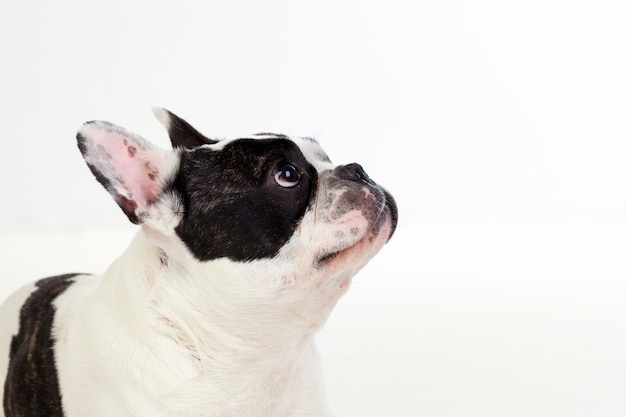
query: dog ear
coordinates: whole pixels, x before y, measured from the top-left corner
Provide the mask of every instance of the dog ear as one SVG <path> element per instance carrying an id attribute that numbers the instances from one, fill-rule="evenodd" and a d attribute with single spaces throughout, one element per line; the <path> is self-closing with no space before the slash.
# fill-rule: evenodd
<path id="1" fill-rule="evenodd" d="M 173 148 L 179 148 L 192 149 L 199 146 L 209 144 L 214 144 L 218 142 L 217 140 L 209 139 L 200 133 L 187 122 L 173 113 L 166 109 L 158 107 L 153 107 L 152 110 L 158 120 L 167 129 Z"/>
<path id="2" fill-rule="evenodd" d="M 96 178 L 112 196 L 128 217 L 133 223 L 139 224 L 151 217 L 151 209 L 158 200 L 164 189 L 170 183 L 178 168 L 180 157 L 178 152 L 159 149 L 141 137 L 111 123 L 102 121 L 91 121 L 82 125 L 77 134 L 78 146 L 88 166 Z"/>

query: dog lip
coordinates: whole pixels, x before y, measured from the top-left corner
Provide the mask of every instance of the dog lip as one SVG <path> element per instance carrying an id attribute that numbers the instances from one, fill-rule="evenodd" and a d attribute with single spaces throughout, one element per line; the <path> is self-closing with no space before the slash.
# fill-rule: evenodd
<path id="1" fill-rule="evenodd" d="M 365 240 L 372 241 L 378 237 L 387 222 L 389 223 L 389 233 L 385 242 L 389 241 L 395 232 L 398 221 L 398 209 L 394 198 L 386 189 L 376 184 L 368 186 L 376 189 L 380 192 L 379 196 L 380 209 L 374 221 L 370 222 L 368 229 L 362 237 L 346 246 L 322 252 L 315 262 L 316 267 L 322 268 L 338 256 L 360 244 Z"/>
<path id="2" fill-rule="evenodd" d="M 390 222 L 390 230 L 389 235 L 385 241 L 388 242 L 395 230 L 395 226 L 397 222 L 397 211 L 394 212 L 395 205 L 391 209 L 389 206 L 385 205 L 377 219 L 372 224 L 368 230 L 361 238 L 350 244 L 342 248 L 328 251 L 321 254 L 316 261 L 315 264 L 318 268 L 322 268 L 343 253 L 352 249 L 364 242 L 366 240 L 372 241 L 378 237 L 385 222 Z"/>
<path id="3" fill-rule="evenodd" d="M 380 187 L 381 190 L 385 199 L 383 208 L 383 212 L 381 216 L 389 217 L 390 225 L 390 232 L 387 241 L 389 241 L 394 234 L 396 230 L 399 216 L 398 212 L 398 208 L 394 198 L 386 189 Z M 379 219 L 376 223 L 380 224 L 385 220 Z"/>
<path id="4" fill-rule="evenodd" d="M 321 256 L 316 262 L 316 266 L 319 267 L 323 267 L 327 264 L 344 250 L 349 249 L 347 248 L 333 252 L 329 252 Z"/>

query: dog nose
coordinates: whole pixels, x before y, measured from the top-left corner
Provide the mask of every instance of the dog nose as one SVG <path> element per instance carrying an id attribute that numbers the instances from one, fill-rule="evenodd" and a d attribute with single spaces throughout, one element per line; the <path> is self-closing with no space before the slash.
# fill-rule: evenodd
<path id="1" fill-rule="evenodd" d="M 337 174 L 340 179 L 354 181 L 358 181 L 371 182 L 369 177 L 362 167 L 362 166 L 356 163 L 352 163 L 346 165 L 339 168 Z"/>

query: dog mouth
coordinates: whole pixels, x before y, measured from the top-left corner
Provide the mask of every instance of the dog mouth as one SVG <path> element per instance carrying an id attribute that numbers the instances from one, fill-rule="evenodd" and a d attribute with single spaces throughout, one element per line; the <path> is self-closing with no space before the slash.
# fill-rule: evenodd
<path id="1" fill-rule="evenodd" d="M 349 252 L 362 250 L 375 244 L 379 237 L 386 231 L 387 235 L 383 243 L 388 242 L 394 233 L 397 226 L 398 218 L 398 210 L 394 198 L 385 190 L 381 188 L 382 194 L 382 200 L 381 208 L 376 218 L 371 222 L 368 229 L 361 238 L 343 247 L 333 249 L 322 254 L 315 263 L 318 268 L 322 268 L 331 262 Z"/>
<path id="2" fill-rule="evenodd" d="M 325 253 L 320 256 L 315 263 L 318 268 L 323 268 L 332 263 L 337 263 L 353 261 L 358 261 L 363 255 L 359 256 L 358 253 L 369 253 L 369 248 L 375 245 L 381 234 L 380 230 L 383 226 L 378 226 L 373 228 L 362 237 L 353 243 L 339 249 L 336 249 Z M 355 256 L 351 256 L 351 254 L 358 254 Z M 387 222 L 384 220 L 383 225 Z M 387 238 L 385 242 L 389 239 Z"/>
<path id="3" fill-rule="evenodd" d="M 335 258 L 342 252 L 348 248 L 328 253 L 322 256 L 316 261 L 316 265 L 318 268 L 322 268 L 332 260 Z"/>

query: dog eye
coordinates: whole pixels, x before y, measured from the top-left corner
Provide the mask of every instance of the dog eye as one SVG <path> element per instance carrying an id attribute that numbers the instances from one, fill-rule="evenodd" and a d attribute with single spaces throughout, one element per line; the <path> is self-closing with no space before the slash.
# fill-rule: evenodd
<path id="1" fill-rule="evenodd" d="M 290 188 L 295 186 L 299 183 L 301 175 L 296 168 L 289 164 L 278 164 L 274 170 L 274 178 L 277 184 L 282 187 L 286 188 Z"/>

